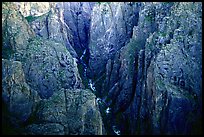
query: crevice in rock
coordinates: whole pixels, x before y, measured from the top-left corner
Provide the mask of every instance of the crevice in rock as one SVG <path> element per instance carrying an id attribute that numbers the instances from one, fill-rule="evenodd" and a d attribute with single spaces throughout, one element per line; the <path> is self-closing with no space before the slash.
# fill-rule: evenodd
<path id="1" fill-rule="evenodd" d="M 46 27 L 48 36 L 47 39 L 51 38 L 50 37 L 49 24 L 49 18 L 51 11 L 49 11 L 47 16 L 46 17 Z"/>

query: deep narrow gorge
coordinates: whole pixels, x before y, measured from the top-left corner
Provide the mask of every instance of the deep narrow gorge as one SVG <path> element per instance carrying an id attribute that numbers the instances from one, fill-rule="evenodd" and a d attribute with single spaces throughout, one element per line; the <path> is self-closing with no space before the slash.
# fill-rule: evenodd
<path id="1" fill-rule="evenodd" d="M 203 133 L 202 112 L 202 2 L 197 2 L 2 2 L 2 130 L 3 134 L 26 135 L 195 135 Z"/>

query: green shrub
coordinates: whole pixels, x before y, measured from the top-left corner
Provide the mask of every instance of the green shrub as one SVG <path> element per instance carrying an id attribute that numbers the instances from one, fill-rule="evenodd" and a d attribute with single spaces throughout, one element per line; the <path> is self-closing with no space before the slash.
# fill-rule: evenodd
<path id="1" fill-rule="evenodd" d="M 51 14 L 50 10 L 49 12 L 39 16 L 33 16 L 31 15 L 24 18 L 29 22 L 31 22 L 35 20 L 40 18 L 41 19 Z"/>
<path id="2" fill-rule="evenodd" d="M 29 22 L 30 22 L 34 21 L 37 17 L 32 16 L 28 16 L 24 18 Z"/>
<path id="3" fill-rule="evenodd" d="M 149 16 L 145 16 L 145 19 L 150 22 L 154 20 L 154 17 L 151 15 L 147 15 Z"/>
<path id="4" fill-rule="evenodd" d="M 3 45 L 2 50 L 2 58 L 9 59 L 13 56 L 15 52 L 12 48 L 8 47 L 4 47 Z"/>

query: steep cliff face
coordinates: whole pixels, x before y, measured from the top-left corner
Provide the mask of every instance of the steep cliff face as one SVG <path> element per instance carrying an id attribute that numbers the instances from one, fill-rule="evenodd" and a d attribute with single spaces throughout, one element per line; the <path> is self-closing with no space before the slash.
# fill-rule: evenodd
<path id="1" fill-rule="evenodd" d="M 24 16 L 27 20 L 29 24 L 34 31 L 36 35 L 41 37 L 49 39 L 54 40 L 57 42 L 63 42 L 63 43 L 74 58 L 78 57 L 75 51 L 70 43 L 73 38 L 73 37 L 70 31 L 71 31 L 69 27 L 68 27 L 66 23 L 65 25 L 63 13 L 63 9 L 58 6 L 60 4 L 49 2 L 48 4 L 47 2 L 43 3 L 26 2 L 24 3 L 20 3 L 20 7 L 19 10 Z M 26 7 L 22 5 L 30 5 L 30 8 L 24 8 Z M 16 4 L 19 5 L 19 3 Z"/>
<path id="2" fill-rule="evenodd" d="M 17 4 L 18 12 L 19 10 L 24 17 L 31 16 L 40 16 L 48 12 L 49 12 L 50 8 L 55 5 L 55 3 L 49 2 L 50 3 L 46 2 L 40 2 L 42 3 L 36 2 L 15 2 L 16 6 Z"/>
<path id="3" fill-rule="evenodd" d="M 73 35 L 72 44 L 73 46 L 78 55 L 80 56 L 82 55 L 84 50 L 89 48 L 88 47 L 89 41 L 89 35 L 91 16 L 92 11 L 94 4 L 94 2 L 65 2 L 58 6 L 63 9 L 64 20 L 65 22 L 69 27 L 71 32 L 72 37 Z M 89 50 L 87 50 L 86 56 L 87 55 L 88 55 Z"/>
<path id="4" fill-rule="evenodd" d="M 151 67 L 147 71 L 147 82 L 152 83 L 156 91 L 152 94 L 155 94 L 151 100 L 155 100 L 154 106 L 155 108 L 152 113 L 153 115 L 153 120 L 155 124 L 153 126 L 154 132 L 159 133 L 166 133 L 181 134 L 194 133 L 196 132 L 195 127 L 198 128 L 199 126 L 194 125 L 195 122 L 201 120 L 201 110 L 202 100 L 200 95 L 202 92 L 202 67 L 201 63 L 202 57 L 201 42 L 202 40 L 201 35 L 201 5 L 196 3 L 181 3 L 177 5 L 174 5 L 170 16 L 171 17 L 166 19 L 167 24 L 171 22 L 171 18 L 174 18 L 176 23 L 174 24 L 180 24 L 174 29 L 172 29 L 175 25 L 167 25 L 173 27 L 170 29 L 166 29 L 167 34 L 166 38 L 170 32 L 170 30 L 173 31 L 173 36 L 169 43 L 165 42 L 157 56 L 151 62 L 150 66 L 153 65 L 151 71 Z M 147 84 L 147 93 L 151 91 L 151 85 Z M 152 72 L 154 79 L 149 79 L 148 77 Z M 192 118 L 192 114 L 196 116 L 196 118 Z M 194 32 L 195 28 L 200 28 L 195 31 Z M 159 127 L 159 131 L 154 129 L 158 129 Z"/>
<path id="5" fill-rule="evenodd" d="M 120 135 L 129 134 L 134 135 L 143 134 L 202 134 L 202 64 L 202 20 L 202 3 L 196 2 L 84 2 L 59 2 L 53 3 L 17 2 L 15 3 L 3 3 L 2 10 L 2 32 L 3 36 L 2 55 L 2 78 L 3 90 L 2 94 L 3 104 L 4 133 L 22 134 L 47 135 L 84 135 L 107 134 Z"/>
<path id="6" fill-rule="evenodd" d="M 90 67 L 90 71 L 92 72 L 92 78 L 97 79 L 101 76 L 104 77 L 103 74 L 105 70 L 105 63 L 106 65 L 108 59 L 112 59 L 117 51 L 128 42 L 132 34 L 132 30 L 133 26 L 137 24 L 138 17 L 139 13 L 138 12 L 140 5 L 136 3 L 111 3 L 106 2 L 102 3 L 97 3 L 94 7 L 92 14 L 91 28 L 90 33 L 90 42 L 89 46 L 90 50 L 90 59 L 89 63 Z"/>
<path id="7" fill-rule="evenodd" d="M 2 49 L 4 51 L 2 54 L 2 58 L 4 58 L 9 59 L 14 57 L 14 52 L 19 54 L 15 56 L 20 56 L 24 53 L 22 52 L 26 47 L 26 46 L 28 43 L 29 39 L 33 38 L 35 35 L 33 31 L 31 30 L 29 25 L 25 20 L 25 19 L 18 11 L 16 6 L 12 5 L 9 3 L 3 3 L 2 10 L 2 33 L 3 37 L 2 38 L 3 42 Z"/>
<path id="8" fill-rule="evenodd" d="M 37 102 L 41 99 L 40 98 L 35 90 L 31 89 L 27 83 L 26 84 L 25 75 L 23 71 L 22 64 L 22 63 L 18 61 L 10 61 L 6 59 L 2 59 L 2 67 L 3 65 L 2 72 L 2 84 L 4 85 L 2 88 L 2 98 L 3 102 L 2 103 L 3 109 L 2 118 L 4 126 L 3 131 L 4 132 L 10 128 L 13 130 L 9 131 L 14 134 L 16 131 L 16 133 L 20 132 L 19 127 L 21 125 L 26 121 L 34 110 Z M 13 124 L 14 126 L 15 124 L 16 128 L 15 130 L 15 128 L 11 128 Z"/>
<path id="9" fill-rule="evenodd" d="M 66 46 L 67 50 L 71 53 L 72 57 L 76 58 L 78 62 L 79 73 L 82 75 L 82 79 L 87 79 L 81 74 L 83 74 L 82 70 L 88 68 L 89 56 L 89 50 L 88 46 L 89 40 L 89 34 L 91 17 L 91 13 L 94 3 L 80 2 L 69 2 L 61 3 L 63 2 L 55 3 L 50 2 L 46 4 L 47 5 L 49 5 L 48 10 L 46 8 L 43 12 L 44 7 L 45 9 L 45 3 L 41 4 L 37 3 L 29 2 L 27 3 L 21 3 L 20 6 L 21 5 L 19 9 L 22 13 L 28 13 L 32 11 L 36 13 L 30 14 L 28 15 L 30 16 L 25 16 L 29 23 L 29 24 L 35 32 L 36 35 L 44 38 L 51 39 L 57 42 L 63 42 Z M 22 8 L 24 4 L 30 5 L 30 8 Z M 19 5 L 19 4 L 18 2 L 17 5 Z"/>
<path id="10" fill-rule="evenodd" d="M 70 42 L 72 46 L 76 52 L 78 56 L 77 56 L 79 72 L 83 81 L 83 85 L 84 83 L 85 87 L 88 87 L 88 79 L 87 70 L 89 70 L 89 64 L 90 52 L 89 47 L 90 31 L 91 15 L 93 7 L 95 3 L 93 2 L 63 2 L 65 3 L 60 3 L 58 7 L 62 8 L 63 10 L 64 21 L 70 29 L 70 32 L 71 38 L 69 38 Z"/>
<path id="11" fill-rule="evenodd" d="M 3 125 L 6 125 L 3 129 L 3 134 L 41 134 L 56 135 L 61 134 L 65 135 L 70 134 L 104 134 L 104 129 L 100 113 L 95 99 L 95 95 L 88 90 L 84 89 L 78 70 L 76 60 L 70 53 L 66 47 L 64 41 L 58 41 L 59 39 L 55 37 L 53 28 L 58 18 L 52 10 L 51 8 L 49 16 L 53 16 L 57 18 L 49 18 L 51 34 L 48 38 L 44 34 L 41 38 L 38 34 L 36 30 L 32 30 L 33 26 L 30 27 L 26 19 L 18 10 L 14 3 L 3 3 L 2 17 L 3 22 L 2 26 L 3 30 L 3 41 L 2 64 L 2 76 L 3 90 L 2 94 L 3 110 Z M 40 22 L 43 17 L 39 17 L 35 20 Z M 61 32 L 55 31 L 59 34 L 64 34 Z"/>
<path id="12" fill-rule="evenodd" d="M 27 126 L 26 129 L 29 132 L 26 134 L 43 135 L 97 135 L 101 135 L 102 133 L 102 121 L 99 110 L 97 108 L 97 104 L 95 99 L 95 95 L 93 94 L 88 90 L 78 90 L 80 89 L 74 90 L 62 89 L 55 93 L 54 93 L 52 97 L 47 100 L 43 100 L 39 102 L 38 109 L 35 116 L 36 121 L 32 124 Z"/>
<path id="13" fill-rule="evenodd" d="M 56 43 L 55 41 L 49 41 L 41 39 L 36 39 L 32 41 L 31 41 L 28 46 L 22 58 L 24 66 L 24 71 L 27 77 L 26 77 L 31 87 L 39 91 L 39 93 L 42 98 L 46 98 L 51 97 L 53 93 L 61 88 L 69 88 L 67 89 L 76 88 L 81 88 L 82 86 L 82 82 L 78 72 L 76 61 L 72 57 L 68 51 L 66 50 L 65 46 L 60 43 Z"/>
<path id="14" fill-rule="evenodd" d="M 194 133 L 197 131 L 191 126 L 195 122 L 201 120 L 201 88 L 202 75 L 201 54 L 201 29 L 195 32 L 195 27 L 201 28 L 201 7 L 200 3 L 155 3 L 157 4 L 148 3 L 142 6 L 140 13 L 138 25 L 134 27 L 132 38 L 128 44 L 119 51 L 114 60 L 109 60 L 106 66 L 106 77 L 103 84 L 102 96 L 108 107 L 110 107 L 120 129 L 123 134 L 181 134 Z M 192 118 L 192 114 L 196 115 L 197 118 Z"/>

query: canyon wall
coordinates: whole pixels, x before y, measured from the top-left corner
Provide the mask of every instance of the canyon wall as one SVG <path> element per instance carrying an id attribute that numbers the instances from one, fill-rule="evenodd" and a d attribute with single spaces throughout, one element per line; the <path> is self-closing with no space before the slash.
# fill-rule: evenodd
<path id="1" fill-rule="evenodd" d="M 198 2 L 55 2 L 46 2 L 42 3 L 30 2 L 17 2 L 13 3 L 3 2 L 2 7 L 2 82 L 3 122 L 5 126 L 2 131 L 6 134 L 32 134 L 93 135 L 107 134 L 120 135 L 139 135 L 152 134 L 157 135 L 198 134 L 202 133 L 202 42 L 202 3 Z"/>

